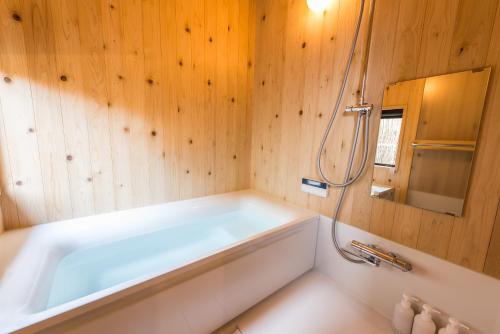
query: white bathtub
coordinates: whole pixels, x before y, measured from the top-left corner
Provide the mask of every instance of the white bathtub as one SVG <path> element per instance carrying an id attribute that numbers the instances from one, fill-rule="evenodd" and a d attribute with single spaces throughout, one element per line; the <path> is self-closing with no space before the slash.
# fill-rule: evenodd
<path id="1" fill-rule="evenodd" d="M 195 300 L 183 301 L 185 307 L 182 316 L 190 333 L 208 333 L 306 271 L 313 266 L 318 215 L 309 211 L 290 206 L 252 191 L 244 191 L 52 223 L 16 231 L 0 234 L 0 333 L 45 331 L 52 332 L 72 330 L 83 333 L 91 331 L 139 332 L 124 322 L 113 321 L 117 308 L 123 317 L 137 325 L 143 324 L 141 332 L 164 332 L 167 324 L 151 317 L 152 312 L 146 312 L 146 318 L 136 311 L 123 314 L 123 310 L 141 301 L 146 309 L 153 300 L 156 309 L 173 302 L 162 291 L 176 289 L 180 291 L 194 281 L 202 281 L 201 286 L 209 287 L 212 282 L 203 282 L 204 277 L 209 277 L 226 266 L 237 266 L 238 270 L 231 269 L 231 284 L 216 284 L 209 293 L 199 292 Z M 191 325 L 187 319 L 192 309 L 198 309 L 216 293 L 226 295 L 230 286 L 246 290 L 246 296 L 237 299 L 226 298 L 222 306 L 224 315 L 202 324 L 193 318 Z M 194 298 L 177 293 L 176 298 Z M 160 325 L 151 327 L 151 322 L 155 322 Z"/>

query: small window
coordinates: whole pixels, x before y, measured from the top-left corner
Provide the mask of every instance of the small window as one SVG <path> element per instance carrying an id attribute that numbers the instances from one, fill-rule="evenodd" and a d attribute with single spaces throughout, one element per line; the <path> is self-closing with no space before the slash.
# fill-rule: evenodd
<path id="1" fill-rule="evenodd" d="M 395 167 L 398 153 L 398 147 L 402 123 L 403 109 L 395 109 L 393 110 L 383 110 L 382 112 L 379 130 L 376 153 L 375 164 L 380 166 L 391 167 Z"/>

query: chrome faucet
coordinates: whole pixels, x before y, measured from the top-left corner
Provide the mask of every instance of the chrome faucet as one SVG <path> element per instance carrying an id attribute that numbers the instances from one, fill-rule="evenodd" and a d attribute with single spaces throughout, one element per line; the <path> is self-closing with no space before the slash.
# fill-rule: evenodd
<path id="1" fill-rule="evenodd" d="M 355 240 L 353 240 L 350 245 L 353 249 L 353 251 L 347 250 L 346 251 L 367 263 L 375 266 L 379 266 L 381 262 L 386 263 L 404 272 L 410 272 L 412 269 L 412 265 L 408 262 L 404 260 L 397 255 L 391 252 L 388 252 L 374 245 L 367 245 Z"/>

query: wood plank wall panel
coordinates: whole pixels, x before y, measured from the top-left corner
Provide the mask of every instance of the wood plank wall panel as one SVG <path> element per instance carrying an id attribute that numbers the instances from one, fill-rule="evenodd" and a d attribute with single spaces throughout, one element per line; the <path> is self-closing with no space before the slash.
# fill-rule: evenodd
<path id="1" fill-rule="evenodd" d="M 33 106 L 36 126 L 36 134 L 38 141 L 38 148 L 40 159 L 46 210 L 48 220 L 58 220 L 71 217 L 72 210 L 69 192 L 68 172 L 66 164 L 69 156 L 65 157 L 65 146 L 60 99 L 58 94 L 53 94 L 49 87 L 55 87 L 56 92 L 58 87 L 57 76 L 54 43 L 54 29 L 50 9 L 46 1 L 42 0 L 23 2 L 22 12 L 32 19 L 23 21 L 28 68 L 30 81 L 44 83 L 40 85 L 31 85 L 31 98 Z"/>
<path id="2" fill-rule="evenodd" d="M 1 27 L 0 58 L 3 80 L 0 95 L 6 143 L 11 143 L 5 146 L 8 152 L 8 156 L 2 156 L 2 173 L 5 179 L 9 176 L 6 170 L 10 170 L 13 187 L 4 187 L 2 197 L 11 199 L 6 201 L 2 200 L 2 204 L 12 201 L 16 206 L 2 207 L 7 216 L 17 218 L 10 222 L 5 220 L 4 224 L 5 228 L 22 226 L 38 221 L 46 221 L 47 217 L 37 136 L 35 134 L 35 122 L 29 77 L 27 54 L 22 24 L 21 7 L 19 1 L 11 0 L 0 2 Z"/>
<path id="3" fill-rule="evenodd" d="M 126 135 L 126 130 L 130 121 L 130 111 L 126 107 L 125 96 L 124 75 L 126 59 L 125 51 L 122 52 L 123 46 L 121 35 L 122 29 L 122 20 L 121 9 L 115 8 L 115 0 L 101 0 L 103 36 L 105 48 L 106 86 L 108 97 L 110 140 L 112 148 L 111 155 L 113 163 L 113 187 L 116 209 L 124 209 L 132 206 L 132 191 L 131 184 L 132 180 L 130 160 L 131 143 L 130 136 Z M 118 161 L 123 161 L 127 162 L 120 165 L 116 163 Z"/>
<path id="4" fill-rule="evenodd" d="M 70 198 L 73 214 L 79 216 L 95 212 L 93 183 L 88 181 L 91 176 L 91 163 L 88 126 L 85 111 L 85 99 L 79 94 L 59 94 L 62 114 L 63 131 L 66 157 L 73 152 L 78 152 L 78 158 L 66 161 L 68 171 Z M 78 6 L 74 6 L 74 2 L 70 0 L 58 0 L 50 7 L 53 23 L 55 47 L 56 73 L 71 73 L 71 78 L 66 74 L 66 81 L 56 80 L 60 91 L 65 91 L 75 92 L 82 91 L 82 71 L 80 66 L 80 42 L 78 22 Z"/>
<path id="5" fill-rule="evenodd" d="M 172 1 L 150 0 L 9 0 L 0 2 L 0 118 L 2 206 L 5 228 L 16 228 L 50 221 L 247 188 L 250 174 L 251 108 L 250 93 L 253 87 L 254 49 L 255 3 L 250 0 L 208 0 Z"/>
<path id="6" fill-rule="evenodd" d="M 162 91 L 162 97 L 165 108 L 164 129 L 164 143 L 165 157 L 169 156 L 174 158 L 165 159 L 166 182 L 165 187 L 167 200 L 174 200 L 179 198 L 180 190 L 180 178 L 179 151 L 178 146 L 179 138 L 171 135 L 177 131 L 178 127 L 180 109 L 175 92 L 178 87 L 177 72 L 178 64 L 176 46 L 177 42 L 175 24 L 167 24 L 167 22 L 176 22 L 176 2 L 172 1 L 162 1 L 160 10 L 161 28 L 161 49 L 165 59 L 162 63 L 162 68 L 161 77 L 165 87 Z"/>
<path id="7" fill-rule="evenodd" d="M 397 242 L 410 247 L 416 248 L 418 240 L 417 240 L 420 230 L 422 222 L 422 218 L 423 210 L 418 208 L 412 207 L 405 205 L 397 205 L 393 224 L 393 228 L 391 232 L 391 239 Z"/>
<path id="8" fill-rule="evenodd" d="M 500 277 L 500 266 L 498 265 L 500 262 L 500 207 L 498 212 L 497 210 L 496 218 L 488 251 L 488 254 L 485 263 L 484 272 L 489 275 L 496 277 Z"/>
<path id="9" fill-rule="evenodd" d="M 372 175 L 371 168 L 348 193 L 348 198 L 341 219 L 353 225 L 478 271 L 483 271 L 500 196 L 500 178 L 497 168 L 490 168 L 499 164 L 498 139 L 500 84 L 496 68 L 500 61 L 500 20 L 498 1 L 490 0 L 475 1 L 466 0 L 427 1 L 415 0 L 377 0 L 372 45 L 369 66 L 367 99 L 376 106 L 371 120 L 372 124 L 370 162 L 374 159 L 375 144 L 384 86 L 388 83 L 486 66 L 493 66 L 492 81 L 489 88 L 480 141 L 464 217 L 456 218 L 415 209 L 370 198 L 369 191 Z M 356 2 L 351 0 L 338 0 L 323 14 L 315 17 L 323 26 L 322 31 L 312 31 L 308 35 L 310 11 L 298 1 L 289 0 L 271 1 L 257 0 L 256 62 L 254 85 L 253 135 L 251 184 L 256 188 L 328 215 L 332 212 L 337 191 L 333 190 L 329 199 L 321 199 L 300 193 L 299 177 L 304 176 L 317 177 L 313 159 L 338 89 L 356 14 Z M 339 124 L 335 137 L 329 139 L 324 161 L 329 176 L 339 179 L 344 159 L 342 147 L 349 147 L 352 136 L 352 123 L 345 117 Z M 360 50 L 358 46 L 357 59 L 343 106 L 356 96 Z M 289 42 L 297 43 L 300 36 L 307 45 L 315 45 L 315 40 L 322 39 L 318 50 L 310 49 L 307 62 L 303 61 L 304 49 L 289 47 Z M 315 111 L 303 110 L 305 116 L 297 117 L 298 111 L 293 99 L 306 101 Z M 305 85 L 304 71 L 307 78 L 317 77 L 320 86 L 317 92 Z M 333 34 L 332 44 L 325 43 L 326 38 Z M 304 159 L 310 161 L 309 165 L 303 163 Z M 294 177 L 285 176 L 291 171 Z M 489 272 L 498 272 L 490 267 Z M 291 19 L 295 25 L 289 27 Z M 279 111 L 279 118 L 273 117 Z"/>
<path id="10" fill-rule="evenodd" d="M 160 0 L 142 0 L 143 41 L 144 69 L 147 85 L 144 94 L 144 105 L 146 125 L 146 131 L 150 132 L 146 136 L 146 150 L 149 161 L 148 167 L 149 183 L 150 201 L 157 203 L 164 201 L 165 195 L 164 187 L 165 181 L 165 173 L 163 153 L 164 145 L 163 141 L 164 135 L 162 105 L 162 89 L 164 89 L 164 83 L 161 79 L 161 72 L 162 54 L 160 41 L 161 37 Z M 199 30 L 203 33 L 203 28 Z M 203 104 L 198 107 L 203 108 Z"/>
<path id="11" fill-rule="evenodd" d="M 397 21 L 396 36 L 393 58 L 391 68 L 391 80 L 396 81 L 401 81 L 415 78 L 417 70 L 421 47 L 421 43 L 424 25 L 424 19 L 428 0 L 408 0 L 400 2 L 399 16 Z"/>
<path id="12" fill-rule="evenodd" d="M 82 72 L 83 94 L 85 98 L 85 108 L 89 134 L 89 143 L 91 162 L 90 178 L 94 185 L 94 203 L 96 213 L 111 211 L 115 208 L 115 203 L 113 187 L 112 161 L 110 135 L 109 113 L 107 93 L 105 78 L 106 77 L 101 7 L 99 1 L 91 1 L 79 0 L 73 4 L 78 6 L 78 21 L 80 36 L 80 51 L 82 55 L 80 64 Z M 74 159 L 73 155 L 78 153 L 69 152 L 68 157 L 70 161 Z M 62 74 L 66 76 L 71 74 Z"/>
<path id="13" fill-rule="evenodd" d="M 260 154 L 252 154 L 252 173 L 253 177 L 251 181 L 252 187 L 275 194 L 282 194 L 277 179 L 271 174 L 278 170 L 278 159 L 268 159 L 277 147 L 281 133 L 279 119 L 275 117 L 275 111 L 281 109 L 282 98 L 283 64 L 285 41 L 285 25 L 287 17 L 287 5 L 285 0 L 272 0 L 268 1 L 256 1 L 256 41 L 263 36 L 274 36 L 274 38 L 265 38 L 256 43 L 254 71 L 254 94 L 252 126 L 252 152 L 260 150 Z"/>
<path id="14" fill-rule="evenodd" d="M 446 258 L 448 252 L 453 225 L 453 217 L 423 210 L 423 212 L 420 223 L 421 223 L 418 239 L 417 246 L 416 248 L 428 253 L 442 258 Z"/>

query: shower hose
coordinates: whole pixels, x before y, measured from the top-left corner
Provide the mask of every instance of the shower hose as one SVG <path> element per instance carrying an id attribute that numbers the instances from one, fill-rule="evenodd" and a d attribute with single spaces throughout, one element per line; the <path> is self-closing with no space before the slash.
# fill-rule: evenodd
<path id="1" fill-rule="evenodd" d="M 366 166 L 369 146 L 369 138 L 370 124 L 369 120 L 370 112 L 361 112 L 357 113 L 356 125 L 352 144 L 343 180 L 340 184 L 328 179 L 322 169 L 321 161 L 326 142 L 332 130 L 333 125 L 337 116 L 347 83 L 361 26 L 364 10 L 365 0 L 361 0 L 360 7 L 355 32 L 353 38 L 342 81 L 332 113 L 322 137 L 316 159 L 316 164 L 317 170 L 322 180 L 332 187 L 340 188 L 340 193 L 336 203 L 332 217 L 331 234 L 332 240 L 336 250 L 345 260 L 354 263 L 366 263 L 363 259 L 351 253 L 340 247 L 337 237 L 337 222 L 340 211 L 344 202 L 345 195 L 348 187 L 357 181 L 363 173 Z M 359 168 L 353 174 L 352 172 L 358 144 L 360 132 L 363 123 L 364 123 L 363 144 L 363 150 L 361 162 Z M 366 66 L 363 75 L 363 87 L 361 91 L 361 104 L 364 104 L 364 95 L 366 80 Z"/>

